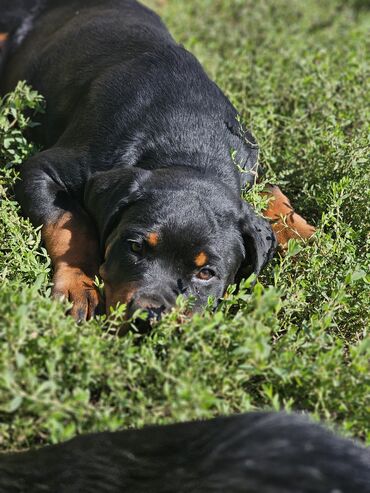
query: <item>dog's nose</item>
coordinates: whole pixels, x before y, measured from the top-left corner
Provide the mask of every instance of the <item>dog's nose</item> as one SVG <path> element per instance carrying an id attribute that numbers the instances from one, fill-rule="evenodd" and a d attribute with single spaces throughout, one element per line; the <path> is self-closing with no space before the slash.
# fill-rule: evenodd
<path id="1" fill-rule="evenodd" d="M 178 295 L 186 292 L 186 287 L 181 290 L 169 283 L 165 286 L 161 285 L 150 286 L 150 288 L 146 287 L 137 290 L 128 305 L 127 317 L 132 317 L 137 310 L 141 310 L 147 313 L 147 319 L 143 320 L 138 318 L 135 321 L 135 326 L 140 332 L 145 333 L 151 330 L 152 323 L 160 320 L 166 311 L 168 311 L 175 305 Z"/>

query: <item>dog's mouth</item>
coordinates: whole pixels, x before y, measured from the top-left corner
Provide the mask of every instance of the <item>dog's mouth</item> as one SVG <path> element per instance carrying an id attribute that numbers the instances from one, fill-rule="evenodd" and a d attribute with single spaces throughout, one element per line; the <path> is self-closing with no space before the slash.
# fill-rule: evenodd
<path id="1" fill-rule="evenodd" d="M 148 319 L 149 323 L 153 323 L 157 321 L 160 321 L 162 317 L 166 310 L 164 305 L 163 305 L 159 307 L 150 307 L 146 310 L 148 314 Z"/>
<path id="2" fill-rule="evenodd" d="M 164 305 L 158 307 L 138 308 L 133 301 L 132 301 L 127 304 L 125 316 L 125 320 L 122 324 L 119 330 L 119 335 L 121 336 L 127 334 L 130 330 L 134 330 L 141 334 L 148 334 L 157 323 L 160 322 L 167 311 Z"/>
<path id="3" fill-rule="evenodd" d="M 161 320 L 165 313 L 169 311 L 164 305 L 159 306 L 139 307 L 135 303 L 131 301 L 127 307 L 127 316 L 132 319 L 135 324 L 142 326 L 147 325 L 145 326 L 151 327 Z M 135 314 L 139 314 L 136 317 Z"/>

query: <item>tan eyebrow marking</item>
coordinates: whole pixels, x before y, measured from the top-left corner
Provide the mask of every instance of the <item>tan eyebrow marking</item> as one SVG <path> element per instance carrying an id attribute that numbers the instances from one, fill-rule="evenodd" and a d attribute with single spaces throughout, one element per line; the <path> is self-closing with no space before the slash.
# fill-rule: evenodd
<path id="1" fill-rule="evenodd" d="M 203 267 L 208 262 L 208 258 L 207 254 L 203 251 L 201 251 L 195 258 L 195 265 L 198 267 Z"/>
<path id="2" fill-rule="evenodd" d="M 159 241 L 159 234 L 156 232 L 152 232 L 148 234 L 147 240 L 148 244 L 153 247 L 157 246 Z"/>
<path id="3" fill-rule="evenodd" d="M 5 43 L 8 38 L 8 33 L 5 33 L 1 32 L 0 35 L 0 49 L 2 44 L 6 44 Z"/>

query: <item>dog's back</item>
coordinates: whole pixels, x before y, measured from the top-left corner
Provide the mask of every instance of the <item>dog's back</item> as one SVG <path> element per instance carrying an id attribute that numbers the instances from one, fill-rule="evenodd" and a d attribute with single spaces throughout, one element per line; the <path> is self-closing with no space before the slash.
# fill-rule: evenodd
<path id="1" fill-rule="evenodd" d="M 144 52 L 162 41 L 172 41 L 170 35 L 158 16 L 134 0 L 90 0 L 86 2 L 79 0 L 62 1 L 58 0 L 19 0 L 15 6 L 5 5 L 3 26 L 0 30 L 8 33 L 9 45 L 8 51 L 9 59 L 4 69 L 1 80 L 3 91 L 12 89 L 18 80 L 25 79 L 32 85 L 40 90 L 53 107 L 58 102 L 51 99 L 57 95 L 65 98 L 82 86 L 86 90 L 89 82 L 110 67 L 134 57 L 140 54 L 140 48 Z M 131 42 L 134 37 L 135 45 Z M 141 41 L 140 47 L 137 40 Z"/>
<path id="2" fill-rule="evenodd" d="M 198 61 L 188 52 L 175 42 L 158 16 L 153 12 L 134 0 L 94 0 L 87 2 L 80 0 L 50 0 L 37 5 L 30 29 L 22 34 L 23 42 L 16 41 L 4 67 L 0 89 L 4 93 L 13 89 L 18 80 L 25 80 L 43 95 L 47 102 L 47 112 L 40 120 L 44 127 L 35 130 L 34 140 L 47 148 L 58 142 L 65 147 L 88 147 L 99 169 L 109 160 L 110 167 L 115 154 L 119 153 L 128 166 L 135 163 L 139 152 L 142 164 L 147 167 L 167 165 L 165 158 L 169 156 L 171 164 L 190 164 L 203 168 L 210 168 L 227 182 L 238 184 L 239 179 L 236 167 L 230 160 L 231 149 L 237 152 L 239 161 L 246 170 L 253 169 L 251 174 L 241 174 L 242 182 L 254 183 L 258 150 L 251 134 L 243 131 L 237 120 L 237 112 L 218 87 L 207 76 Z M 13 37 L 19 37 L 20 27 Z"/>
<path id="3" fill-rule="evenodd" d="M 67 443 L 23 454 L 0 457 L 0 493 L 36 493 L 47 492 L 58 493 L 97 492 L 122 493 L 310 493 L 370 493 L 370 455 L 368 451 L 334 435 L 298 416 L 279 413 L 250 413 L 243 415 L 211 420 L 113 433 L 106 433 L 79 437 Z"/>

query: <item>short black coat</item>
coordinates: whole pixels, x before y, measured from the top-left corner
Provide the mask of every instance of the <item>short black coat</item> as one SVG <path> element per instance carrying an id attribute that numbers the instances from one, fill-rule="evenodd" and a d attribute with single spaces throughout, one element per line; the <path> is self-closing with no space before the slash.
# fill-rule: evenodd
<path id="1" fill-rule="evenodd" d="M 258 171 L 258 147 L 251 133 L 243 128 L 237 111 L 216 84 L 209 78 L 196 58 L 174 40 L 158 16 L 134 0 L 49 0 L 32 3 L 33 9 L 10 39 L 0 81 L 2 93 L 13 90 L 18 81 L 24 79 L 46 98 L 46 111 L 40 118 L 41 125 L 32 131 L 32 138 L 45 149 L 21 166 L 21 180 L 16 190 L 22 208 L 36 226 L 54 223 L 65 211 L 84 211 L 94 218 L 100 241 L 102 262 L 109 237 L 136 197 L 147 201 L 137 211 L 137 217 L 145 217 L 160 229 L 165 218 L 158 202 L 148 203 L 148 186 L 152 189 L 154 182 L 163 184 L 163 173 L 167 181 L 161 193 L 179 217 L 174 227 L 187 241 L 176 252 L 177 259 L 192 251 L 198 237 L 196 224 L 184 226 L 181 211 L 187 208 L 190 216 L 202 223 L 202 229 L 218 240 L 216 247 L 206 242 L 199 249 L 219 250 L 218 281 L 212 286 L 194 287 L 190 270 L 182 271 L 180 266 L 173 282 L 187 285 L 187 294 L 195 296 L 202 306 L 209 295 L 219 299 L 230 282 L 253 272 L 258 274 L 275 252 L 276 240 L 269 224 L 240 199 L 241 189 L 254 184 Z M 121 283 L 130 281 L 124 273 L 130 270 L 122 237 L 120 247 L 111 250 L 120 253 L 104 263 L 109 280 L 122 271 Z M 145 279 L 164 275 L 162 285 L 172 266 L 167 258 L 167 267 L 153 271 L 132 271 L 131 278 L 139 279 L 146 291 L 153 292 L 155 286 Z M 170 306 L 174 301 L 179 289 L 172 287 Z M 210 205 L 199 208 L 201 200 Z M 179 194 L 180 190 L 189 190 L 188 194 Z"/>

